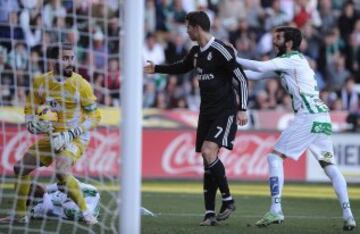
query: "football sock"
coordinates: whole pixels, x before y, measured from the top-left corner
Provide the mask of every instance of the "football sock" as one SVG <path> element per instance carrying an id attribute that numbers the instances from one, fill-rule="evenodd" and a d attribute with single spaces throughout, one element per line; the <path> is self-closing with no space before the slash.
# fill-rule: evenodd
<path id="1" fill-rule="evenodd" d="M 64 181 L 61 181 L 59 182 L 65 185 L 68 192 L 69 197 L 79 206 L 81 212 L 85 211 L 87 210 L 87 206 L 79 185 L 76 179 L 71 175 L 67 175 L 64 177 Z"/>
<path id="2" fill-rule="evenodd" d="M 329 165 L 324 168 L 325 172 L 332 182 L 335 191 L 343 211 L 343 218 L 346 219 L 352 216 L 347 189 L 347 185 L 345 180 L 342 174 L 337 167 L 337 166 L 333 165 Z"/>
<path id="3" fill-rule="evenodd" d="M 206 167 L 204 169 L 203 185 L 204 199 L 205 204 L 205 208 L 207 212 L 213 211 L 214 213 L 215 207 L 215 201 L 217 189 L 217 183 L 212 175 L 210 170 Z"/>
<path id="4" fill-rule="evenodd" d="M 269 173 L 269 182 L 271 197 L 271 204 L 270 211 L 274 213 L 278 213 L 282 212 L 281 204 L 281 200 L 282 190 L 284 182 L 283 160 L 280 156 L 270 153 L 267 158 L 268 159 Z"/>
<path id="5" fill-rule="evenodd" d="M 219 158 L 216 159 L 216 160 L 211 163 L 208 167 L 211 172 L 217 183 L 222 196 L 223 200 L 226 200 L 230 198 L 231 201 L 232 199 L 230 193 L 230 192 L 226 175 L 225 168 L 223 164 Z"/>
<path id="6" fill-rule="evenodd" d="M 17 180 L 15 183 L 15 189 L 16 193 L 15 197 L 16 201 L 16 210 L 15 212 L 17 216 L 24 216 L 26 213 L 26 201 L 27 201 L 30 188 L 31 184 L 31 176 L 29 175 L 25 175 L 27 176 L 18 176 Z"/>

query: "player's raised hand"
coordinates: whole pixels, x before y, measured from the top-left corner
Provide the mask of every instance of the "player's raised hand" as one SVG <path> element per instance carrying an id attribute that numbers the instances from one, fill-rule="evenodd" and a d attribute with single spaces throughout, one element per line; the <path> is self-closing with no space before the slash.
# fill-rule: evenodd
<path id="1" fill-rule="evenodd" d="M 144 67 L 144 72 L 147 74 L 151 74 L 155 73 L 155 65 L 152 61 L 148 60 L 147 61 L 148 64 L 145 66 Z"/>
<path id="2" fill-rule="evenodd" d="M 238 111 L 237 114 L 237 124 L 242 126 L 246 125 L 248 121 L 248 117 L 246 111 Z"/>

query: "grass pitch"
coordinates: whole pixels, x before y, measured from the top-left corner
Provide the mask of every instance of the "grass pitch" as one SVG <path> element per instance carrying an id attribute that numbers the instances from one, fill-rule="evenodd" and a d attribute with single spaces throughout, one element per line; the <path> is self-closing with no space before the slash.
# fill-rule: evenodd
<path id="1" fill-rule="evenodd" d="M 141 232 L 145 234 L 207 233 L 205 234 L 220 233 L 289 233 L 294 234 L 299 233 L 342 233 L 342 226 L 341 209 L 330 184 L 286 184 L 284 189 L 283 208 L 285 215 L 285 222 L 281 225 L 273 225 L 266 228 L 257 228 L 254 224 L 269 208 L 270 201 L 267 183 L 250 183 L 234 182 L 230 183 L 232 193 L 236 201 L 237 210 L 229 219 L 214 227 L 202 227 L 198 225 L 203 216 L 202 185 L 200 181 L 145 181 L 142 188 L 142 206 L 156 213 L 157 217 L 142 216 Z M 91 227 L 78 223 L 51 218 L 44 220 L 32 220 L 29 225 L 0 226 L 0 233 L 39 233 L 41 229 L 43 233 L 118 233 L 118 216 L 116 212 L 116 204 L 117 186 L 98 184 L 97 186 L 101 192 L 102 207 L 98 225 Z M 11 185 L 1 183 L 0 197 L 1 217 L 10 210 L 13 204 Z M 349 185 L 349 191 L 352 208 L 358 224 L 360 224 L 360 185 Z M 220 208 L 220 197 L 217 197 L 217 208 Z M 351 233 L 360 233 L 359 227 Z"/>

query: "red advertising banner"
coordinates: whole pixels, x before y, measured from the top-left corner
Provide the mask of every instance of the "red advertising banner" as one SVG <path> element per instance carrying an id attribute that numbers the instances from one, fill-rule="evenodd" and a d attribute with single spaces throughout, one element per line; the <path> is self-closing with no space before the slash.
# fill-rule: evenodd
<path id="1" fill-rule="evenodd" d="M 143 178 L 201 178 L 203 173 L 202 159 L 200 154 L 196 154 L 194 149 L 195 135 L 195 130 L 172 130 L 144 129 L 143 134 L 143 145 L 142 172 Z M 234 148 L 231 152 L 225 149 L 221 151 L 220 157 L 227 170 L 227 174 L 230 179 L 249 180 L 263 180 L 267 178 L 268 171 L 266 155 L 270 152 L 279 134 L 278 132 L 243 131 L 239 131 L 234 144 Z M 85 154 L 76 164 L 73 169 L 74 175 L 85 176 L 93 176 L 118 177 L 120 168 L 120 134 L 117 128 L 100 128 L 92 132 L 90 144 Z M 0 149 L 1 157 L 0 174 L 12 175 L 12 168 L 16 160 L 20 159 L 27 149 L 36 139 L 28 133 L 25 128 L 12 125 L 3 125 L 2 134 L 0 137 Z M 285 167 L 286 179 L 291 180 L 304 181 L 306 174 L 306 157 L 302 157 L 299 161 L 286 160 Z M 41 169 L 41 174 L 50 174 L 52 169 Z"/>

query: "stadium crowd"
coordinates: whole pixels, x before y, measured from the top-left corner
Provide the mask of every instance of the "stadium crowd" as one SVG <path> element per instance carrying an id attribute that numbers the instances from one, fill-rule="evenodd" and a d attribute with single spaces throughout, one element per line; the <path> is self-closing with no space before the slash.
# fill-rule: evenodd
<path id="1" fill-rule="evenodd" d="M 156 63 L 172 63 L 182 58 L 192 45 L 186 34 L 185 17 L 187 12 L 195 10 L 205 10 L 212 20 L 212 33 L 219 39 L 231 42 L 236 48 L 240 57 L 261 60 L 267 60 L 273 56 L 271 28 L 281 25 L 292 25 L 301 29 L 304 39 L 300 51 L 305 55 L 316 72 L 321 97 L 333 111 L 342 110 L 360 114 L 360 0 L 206 0 L 145 0 L 145 21 L 144 62 L 151 60 Z M 31 79 L 36 75 L 46 71 L 45 49 L 49 44 L 66 41 L 77 45 L 77 68 L 79 73 L 93 84 L 99 103 L 108 106 L 119 105 L 120 96 L 119 89 L 121 84 L 120 69 L 121 59 L 119 39 L 122 33 L 121 16 L 121 5 L 123 1 L 106 0 L 0 0 L 0 105 L 22 105 Z M 144 78 L 144 108 L 152 107 L 162 109 L 185 108 L 192 110 L 198 110 L 200 100 L 198 83 L 195 73 L 178 76 L 152 75 Z M 271 79 L 255 83 L 250 82 L 249 108 L 254 109 L 278 109 L 292 111 L 291 98 L 281 89 L 280 79 Z"/>

